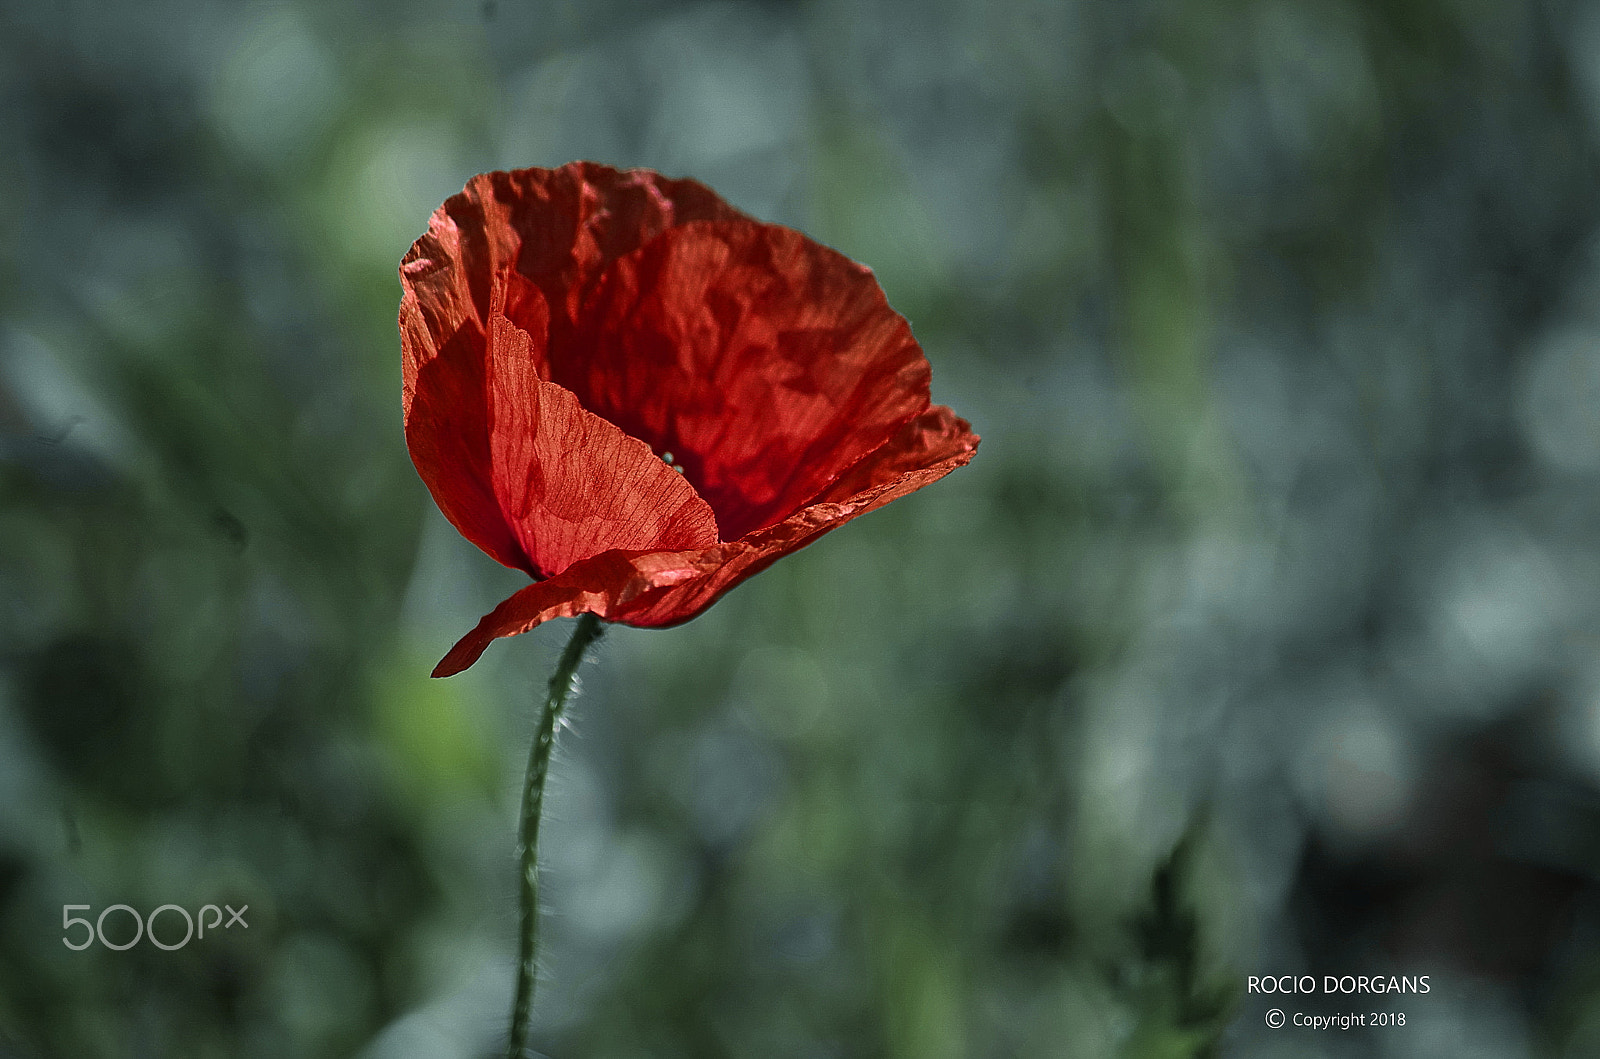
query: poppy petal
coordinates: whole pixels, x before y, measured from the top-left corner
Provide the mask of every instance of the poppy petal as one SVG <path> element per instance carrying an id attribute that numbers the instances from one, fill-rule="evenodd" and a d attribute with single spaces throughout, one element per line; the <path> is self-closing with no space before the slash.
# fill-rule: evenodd
<path id="1" fill-rule="evenodd" d="M 503 565 L 537 575 L 536 570 L 505 518 L 492 484 L 487 385 L 481 336 L 471 334 L 472 327 L 462 327 L 406 381 L 405 434 L 412 461 L 441 511 L 462 535 Z"/>
<path id="2" fill-rule="evenodd" d="M 643 592 L 612 612 L 612 620 L 645 627 L 674 625 L 696 616 L 739 583 L 760 572 L 776 560 L 807 545 L 831 530 L 930 484 L 971 460 L 980 439 L 971 432 L 970 425 L 942 406 L 934 406 L 907 426 L 869 462 L 876 470 L 860 467 L 852 470 L 849 484 L 841 479 L 840 486 L 860 485 L 859 489 L 847 495 L 830 489 L 829 495 L 839 497 L 810 504 L 783 521 L 752 534 L 721 551 L 715 563 L 700 562 L 706 571 L 700 578 L 681 580 L 660 590 Z"/>
<path id="3" fill-rule="evenodd" d="M 646 169 L 620 170 L 583 161 L 552 170 L 528 169 L 474 177 L 480 199 L 492 199 L 499 207 L 497 226 L 516 235 L 515 270 L 545 291 L 558 327 L 568 327 L 576 320 L 585 287 L 618 257 L 629 253 L 671 228 L 692 221 L 743 217 L 708 188 L 693 180 L 672 180 Z"/>
<path id="4" fill-rule="evenodd" d="M 716 514 L 726 541 L 780 521 L 893 436 L 906 422 L 927 408 L 930 368 L 905 319 L 889 307 L 870 270 L 788 228 L 739 219 L 678 225 L 610 265 L 584 306 L 576 343 L 552 349 L 551 377 L 577 392 L 584 405 L 660 451 L 672 453 Z"/>
<path id="5" fill-rule="evenodd" d="M 854 482 L 864 487 L 844 499 L 814 503 L 779 523 L 736 542 L 693 551 L 636 553 L 613 551 L 575 563 L 559 576 L 528 586 L 505 600 L 454 646 L 434 671 L 433 676 L 450 676 L 473 664 L 495 638 L 520 634 L 554 618 L 592 612 L 605 619 L 646 627 L 672 626 L 695 617 L 739 583 L 840 525 L 931 483 L 971 460 L 979 440 L 965 421 L 937 405 L 909 424 L 870 461 L 877 470 L 857 466 L 838 485 Z"/>
<path id="6" fill-rule="evenodd" d="M 533 169 L 478 175 L 432 214 L 427 232 L 413 244 L 401 263 L 402 299 L 399 316 L 402 343 L 403 409 L 408 446 L 417 469 L 444 514 L 467 538 L 502 564 L 538 575 L 497 501 L 491 459 L 484 359 L 491 316 L 498 311 L 543 340 L 551 328 L 566 336 L 583 286 L 613 260 L 670 227 L 692 220 L 743 216 L 693 180 L 670 180 L 647 170 L 620 170 L 582 161 L 553 170 Z M 548 341 L 537 341 L 529 348 L 541 376 L 547 377 L 542 359 Z M 561 309 L 550 322 L 549 305 Z"/>
<path id="7" fill-rule="evenodd" d="M 577 561 L 614 549 L 669 551 L 706 547 L 719 540 L 715 516 L 689 483 L 641 442 L 584 408 L 569 390 L 538 377 L 531 334 L 497 313 L 491 322 L 488 362 L 492 480 L 496 499 L 520 546 L 542 576 L 558 575 Z"/>
<path id="8" fill-rule="evenodd" d="M 560 575 L 525 587 L 503 601 L 448 652 L 432 672 L 432 677 L 449 677 L 473 665 L 493 640 L 526 632 L 548 620 L 591 612 L 605 619 L 612 609 L 646 591 L 694 578 L 704 572 L 693 562 L 696 553 L 611 551 L 574 563 Z"/>
<path id="9" fill-rule="evenodd" d="M 402 331 L 413 339 L 404 352 L 408 388 L 421 361 L 472 321 L 485 333 L 492 312 L 503 307 L 512 321 L 529 328 L 518 316 L 516 297 L 502 302 L 503 288 L 521 280 L 538 288 L 546 297 L 557 339 L 566 339 L 586 285 L 618 257 L 631 252 L 669 228 L 694 220 L 737 218 L 743 216 L 698 181 L 668 179 L 648 170 L 620 170 L 581 161 L 554 170 L 534 169 L 479 174 L 432 214 L 427 232 L 415 242 L 402 261 Z M 408 302 L 413 322 L 406 324 Z"/>
<path id="10" fill-rule="evenodd" d="M 814 502 L 842 503 L 885 484 L 902 483 L 930 468 L 941 466 L 953 459 L 958 461 L 934 477 L 921 480 L 911 488 L 895 492 L 892 499 L 918 489 L 970 460 L 980 441 L 967 421 L 955 415 L 948 407 L 934 405 L 904 425 L 894 438 L 848 471 L 818 496 Z"/>

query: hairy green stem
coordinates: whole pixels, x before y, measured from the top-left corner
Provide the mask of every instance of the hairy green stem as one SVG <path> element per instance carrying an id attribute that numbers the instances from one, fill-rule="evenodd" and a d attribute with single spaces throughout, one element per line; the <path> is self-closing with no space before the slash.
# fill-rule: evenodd
<path id="1" fill-rule="evenodd" d="M 549 682 L 538 730 L 530 749 L 522 800 L 520 832 L 520 923 L 518 968 L 507 1059 L 524 1059 L 528 1027 L 535 987 L 538 929 L 538 837 L 544 790 L 557 725 L 575 684 L 576 671 L 587 648 L 601 636 L 603 630 L 598 617 L 587 612 L 579 617 L 572 635 Z"/>

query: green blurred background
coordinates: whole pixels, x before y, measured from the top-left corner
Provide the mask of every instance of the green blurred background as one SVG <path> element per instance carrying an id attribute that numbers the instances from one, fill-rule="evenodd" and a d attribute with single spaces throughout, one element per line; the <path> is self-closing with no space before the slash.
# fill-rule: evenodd
<path id="1" fill-rule="evenodd" d="M 873 267 L 931 357 L 935 393 L 985 435 L 974 464 L 787 559 L 677 630 L 612 629 L 584 676 L 547 799 L 544 981 L 533 1039 L 543 1054 L 606 1059 L 1076 1057 L 1588 1057 L 1600 1046 L 1600 6 L 1563 0 L 900 0 L 663 4 L 627 0 L 257 3 L 0 2 L 0 1057 L 491 1057 L 503 1041 L 514 953 L 514 809 L 537 697 L 568 623 L 498 644 L 465 676 L 429 681 L 441 652 L 520 581 L 457 538 L 412 472 L 401 433 L 396 264 L 435 206 L 479 170 L 589 159 L 697 177 L 755 216 L 796 226 Z M 247 922 L 175 949 L 63 946 L 62 906 L 248 904 Z M 1270 999 L 1244 992 L 1248 974 L 1430 974 L 1428 996 Z M 1405 1011 L 1405 1028 L 1327 1033 L 1265 1028 L 1266 1008 Z"/>

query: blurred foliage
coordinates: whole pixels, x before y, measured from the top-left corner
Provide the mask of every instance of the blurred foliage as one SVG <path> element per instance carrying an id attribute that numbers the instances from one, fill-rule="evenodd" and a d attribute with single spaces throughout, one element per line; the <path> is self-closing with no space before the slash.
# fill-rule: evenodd
<path id="1" fill-rule="evenodd" d="M 1131 1056 L 1215 1056 L 1227 1020 L 1239 998 L 1238 986 L 1204 965 L 1205 946 L 1193 887 L 1193 863 L 1202 831 L 1192 825 L 1153 875 L 1149 907 L 1138 914 L 1132 934 L 1136 945 L 1133 957 L 1112 967 L 1113 981 L 1131 997 L 1133 1009 L 1141 1013 L 1141 1022 L 1128 1042 L 1126 1053 Z"/>
<path id="2" fill-rule="evenodd" d="M 986 442 L 972 466 L 778 564 L 686 627 L 609 634 L 559 748 L 547 809 L 546 970 L 534 1039 L 554 1057 L 1586 1056 L 1600 1040 L 1600 561 L 1600 258 L 1600 14 L 1568 0 L 1037 0 L 662 4 L 642 0 L 0 3 L 0 1057 L 477 1057 L 498 1054 L 513 974 L 515 799 L 537 694 L 566 629 L 499 644 L 467 675 L 436 683 L 425 675 L 452 640 L 517 585 L 443 523 L 407 462 L 400 424 L 395 264 L 434 207 L 478 170 L 589 158 L 699 177 L 757 216 L 798 226 L 874 267 L 935 364 L 935 398 L 971 418 Z M 1385 1001 L 1409 1026 L 1330 1037 L 1265 1031 L 1246 974 L 1430 973 L 1433 993 Z M 61 907 L 249 905 L 248 922 L 173 950 L 62 946 Z"/>

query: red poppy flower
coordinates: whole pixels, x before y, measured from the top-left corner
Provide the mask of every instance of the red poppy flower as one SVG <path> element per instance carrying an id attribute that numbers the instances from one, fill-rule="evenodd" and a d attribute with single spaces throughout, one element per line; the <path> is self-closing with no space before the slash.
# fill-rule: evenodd
<path id="1" fill-rule="evenodd" d="M 929 400 L 930 367 L 904 319 L 890 309 L 870 270 L 788 228 L 752 221 L 697 182 L 579 162 L 555 169 L 480 174 L 438 210 L 400 265 L 405 428 L 411 459 L 444 514 L 473 544 L 536 581 L 501 603 L 445 656 L 433 675 L 449 676 L 471 665 L 494 638 L 522 633 L 551 618 L 591 612 L 606 620 L 653 628 L 687 621 L 741 581 L 845 522 L 930 483 L 970 460 L 978 441 L 967 423 Z"/>

